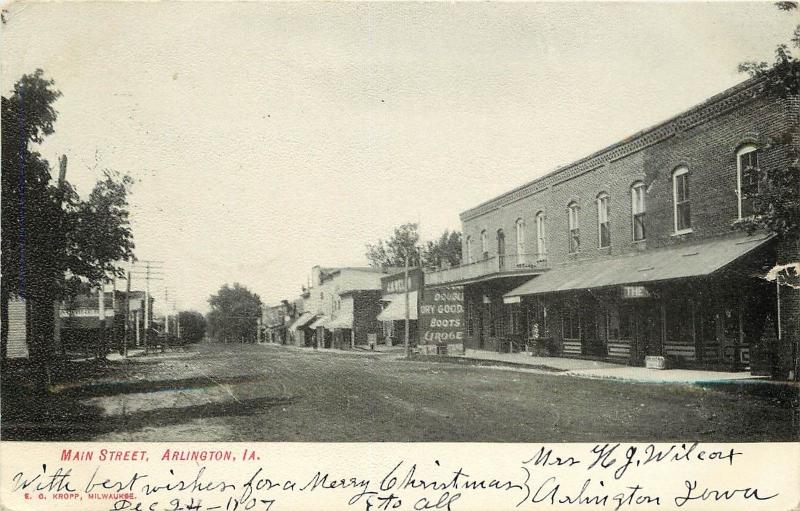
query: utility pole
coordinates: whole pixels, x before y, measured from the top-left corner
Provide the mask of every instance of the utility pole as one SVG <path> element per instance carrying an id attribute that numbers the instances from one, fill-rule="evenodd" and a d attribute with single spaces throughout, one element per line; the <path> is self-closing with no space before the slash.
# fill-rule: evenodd
<path id="1" fill-rule="evenodd" d="M 128 356 L 128 345 L 130 337 L 130 304 L 131 282 L 132 275 L 131 274 L 132 263 L 129 263 L 126 282 L 125 307 L 125 319 L 124 340 L 123 355 L 126 359 Z"/>
<path id="2" fill-rule="evenodd" d="M 150 299 L 151 301 L 150 282 L 154 280 L 163 280 L 163 268 L 161 267 L 162 261 L 148 260 L 141 261 L 145 266 L 144 270 L 133 270 L 131 274 L 137 274 L 145 278 L 145 292 L 144 315 L 144 330 L 143 341 L 145 349 L 145 353 L 149 353 L 150 341 L 149 335 L 150 325 L 150 319 L 152 313 Z M 137 321 L 137 330 L 139 325 Z"/>
<path id="3" fill-rule="evenodd" d="M 165 285 L 164 291 L 165 297 L 165 310 L 164 314 L 165 324 L 165 334 L 169 334 L 169 319 L 168 290 Z"/>
<path id="4" fill-rule="evenodd" d="M 410 358 L 410 343 L 409 326 L 410 321 L 409 290 L 408 282 L 409 278 L 409 256 L 408 251 L 406 251 L 404 276 L 405 302 L 405 335 L 404 337 L 406 358 Z"/>
<path id="5" fill-rule="evenodd" d="M 104 347 L 106 334 L 105 327 L 105 302 L 104 298 L 105 288 L 105 282 L 101 280 L 98 290 L 99 325 L 100 336 L 99 341 L 100 345 L 98 347 L 97 357 L 98 359 L 102 353 L 104 356 Z"/>
<path id="6" fill-rule="evenodd" d="M 150 264 L 149 260 L 146 264 L 146 282 L 145 301 L 144 324 L 144 340 L 145 352 L 147 355 L 149 348 L 149 327 L 150 305 Z"/>

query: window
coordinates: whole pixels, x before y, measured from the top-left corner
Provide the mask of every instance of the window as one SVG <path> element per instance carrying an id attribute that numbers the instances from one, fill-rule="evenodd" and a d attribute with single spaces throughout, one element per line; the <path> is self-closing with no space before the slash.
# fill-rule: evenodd
<path id="1" fill-rule="evenodd" d="M 609 197 L 607 193 L 602 193 L 597 196 L 598 226 L 598 240 L 600 248 L 609 247 L 611 242 L 611 238 L 609 217 Z"/>
<path id="2" fill-rule="evenodd" d="M 527 305 L 527 335 L 528 339 L 536 339 L 546 336 L 545 327 L 545 310 L 543 304 L 538 300 Z"/>
<path id="3" fill-rule="evenodd" d="M 631 190 L 632 212 L 632 228 L 633 240 L 636 241 L 644 240 L 646 236 L 645 231 L 645 216 L 646 212 L 645 205 L 645 186 L 643 182 L 633 183 Z"/>
<path id="4" fill-rule="evenodd" d="M 523 218 L 518 218 L 515 223 L 516 245 L 516 263 L 518 266 L 526 263 L 525 258 L 526 247 L 525 246 L 525 224 Z"/>
<path id="5" fill-rule="evenodd" d="M 607 309 L 607 315 L 606 319 L 608 340 L 631 340 L 632 338 L 634 316 L 633 309 L 630 305 L 621 305 L 617 306 L 613 305 Z"/>
<path id="6" fill-rule="evenodd" d="M 486 230 L 482 230 L 480 236 L 481 246 L 481 250 L 482 258 L 484 259 L 488 258 L 488 254 L 487 237 Z"/>
<path id="7" fill-rule="evenodd" d="M 521 307 L 520 303 L 514 303 L 509 305 L 509 334 L 516 335 L 522 333 L 522 320 Z"/>
<path id="8" fill-rule="evenodd" d="M 574 308 L 567 308 L 564 310 L 563 323 L 563 333 L 562 338 L 570 340 L 580 340 L 580 324 L 578 310 Z"/>
<path id="9" fill-rule="evenodd" d="M 569 240 L 569 253 L 577 253 L 579 250 L 580 241 L 579 224 L 578 218 L 579 208 L 577 203 L 572 202 L 568 207 Z"/>
<path id="10" fill-rule="evenodd" d="M 471 236 L 467 236 L 466 239 L 466 244 L 465 248 L 466 252 L 466 263 L 470 265 L 473 261 L 472 260 L 472 240 Z"/>
<path id="11" fill-rule="evenodd" d="M 467 335 L 469 337 L 473 337 L 478 330 L 479 321 L 478 314 L 478 306 L 470 301 L 466 301 L 465 306 L 466 311 Z"/>
<path id="12" fill-rule="evenodd" d="M 546 253 L 546 242 L 545 217 L 544 213 L 540 211 L 536 216 L 537 248 L 537 262 L 546 261 L 547 258 Z"/>
<path id="13" fill-rule="evenodd" d="M 680 167 L 673 172 L 673 188 L 674 210 L 674 228 L 676 233 L 691 232 L 691 217 L 689 187 L 689 170 L 685 167 Z"/>
<path id="14" fill-rule="evenodd" d="M 737 153 L 737 185 L 738 207 L 738 215 L 739 219 L 746 218 L 754 214 L 753 205 L 753 198 L 759 191 L 758 179 L 759 159 L 759 151 L 755 145 L 750 144 L 742 147 Z"/>

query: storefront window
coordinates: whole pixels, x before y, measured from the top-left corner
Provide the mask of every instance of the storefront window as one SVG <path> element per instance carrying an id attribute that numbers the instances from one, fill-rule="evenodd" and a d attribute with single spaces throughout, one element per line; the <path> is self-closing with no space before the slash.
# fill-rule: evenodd
<path id="1" fill-rule="evenodd" d="M 473 337 L 477 330 L 477 325 L 478 319 L 476 311 L 477 311 L 477 307 L 470 302 L 465 302 L 466 309 L 465 313 L 467 320 L 466 318 L 467 336 L 469 337 Z"/>
<path id="2" fill-rule="evenodd" d="M 634 322 L 634 315 L 632 306 L 628 305 L 623 305 L 618 308 L 619 318 L 619 339 L 624 340 L 630 340 L 633 338 Z"/>
<path id="3" fill-rule="evenodd" d="M 739 325 L 738 308 L 734 305 L 726 305 L 723 310 L 723 325 L 725 337 L 728 339 L 739 339 Z"/>
<path id="4" fill-rule="evenodd" d="M 566 308 L 564 312 L 563 323 L 563 339 L 580 340 L 580 329 L 579 310 L 572 308 Z"/>
<path id="5" fill-rule="evenodd" d="M 521 333 L 522 328 L 521 321 L 521 308 L 519 303 L 515 303 L 509 305 L 509 333 L 514 335 Z"/>
<path id="6" fill-rule="evenodd" d="M 544 309 L 542 303 L 538 302 L 529 303 L 527 309 L 527 337 L 530 339 L 537 339 L 546 335 L 544 329 Z"/>

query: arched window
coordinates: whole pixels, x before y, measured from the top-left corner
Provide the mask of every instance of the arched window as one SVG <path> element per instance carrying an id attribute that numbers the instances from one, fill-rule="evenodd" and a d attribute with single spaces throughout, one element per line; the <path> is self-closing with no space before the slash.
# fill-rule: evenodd
<path id="1" fill-rule="evenodd" d="M 598 221 L 598 243 L 600 248 L 609 247 L 611 242 L 610 224 L 609 217 L 609 195 L 602 191 L 596 198 L 597 203 Z"/>
<path id="2" fill-rule="evenodd" d="M 480 234 L 481 250 L 481 254 L 483 259 L 484 259 L 488 258 L 488 254 L 487 235 L 486 230 L 482 230 Z"/>
<path id="3" fill-rule="evenodd" d="M 691 231 L 691 214 L 689 184 L 689 172 L 688 167 L 677 167 L 673 173 L 673 197 L 674 219 L 674 227 L 675 233 L 683 233 Z"/>
<path id="4" fill-rule="evenodd" d="M 536 214 L 535 220 L 536 218 L 537 247 L 537 261 L 540 262 L 546 261 L 547 257 L 546 244 L 546 228 L 544 212 L 541 211 Z"/>
<path id="5" fill-rule="evenodd" d="M 636 182 L 631 187 L 631 191 L 632 233 L 634 242 L 644 240 L 646 236 L 645 231 L 645 216 L 646 212 L 645 203 L 645 185 L 641 182 Z"/>
<path id="6" fill-rule="evenodd" d="M 580 244 L 579 221 L 579 205 L 575 202 L 571 202 L 568 206 L 568 226 L 569 230 L 568 234 L 569 240 L 569 253 L 578 253 Z"/>
<path id="7" fill-rule="evenodd" d="M 516 261 L 517 265 L 522 265 L 526 263 L 525 257 L 526 255 L 525 232 L 525 223 L 522 218 L 518 218 L 515 223 L 516 247 Z"/>
<path id="8" fill-rule="evenodd" d="M 471 264 L 473 262 L 472 257 L 472 240 L 471 236 L 467 236 L 466 238 L 465 251 L 466 252 L 465 256 L 466 262 L 467 264 Z"/>
<path id="9" fill-rule="evenodd" d="M 759 191 L 758 168 L 759 170 L 759 152 L 757 146 L 752 144 L 748 144 L 741 147 L 737 152 L 737 185 L 738 207 L 738 219 L 750 217 L 754 214 L 753 205 L 753 198 Z"/>

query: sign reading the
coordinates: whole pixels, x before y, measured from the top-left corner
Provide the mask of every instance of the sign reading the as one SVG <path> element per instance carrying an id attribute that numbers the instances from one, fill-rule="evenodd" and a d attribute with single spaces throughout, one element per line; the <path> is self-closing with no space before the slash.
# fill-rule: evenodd
<path id="1" fill-rule="evenodd" d="M 623 299 L 644 298 L 648 298 L 652 296 L 645 286 L 621 286 L 622 297 Z"/>
<path id="2" fill-rule="evenodd" d="M 426 289 L 422 297 L 419 308 L 419 324 L 421 331 L 421 340 L 422 344 L 453 343 L 461 343 L 464 339 L 465 322 L 463 288 L 462 286 L 436 288 Z"/>

